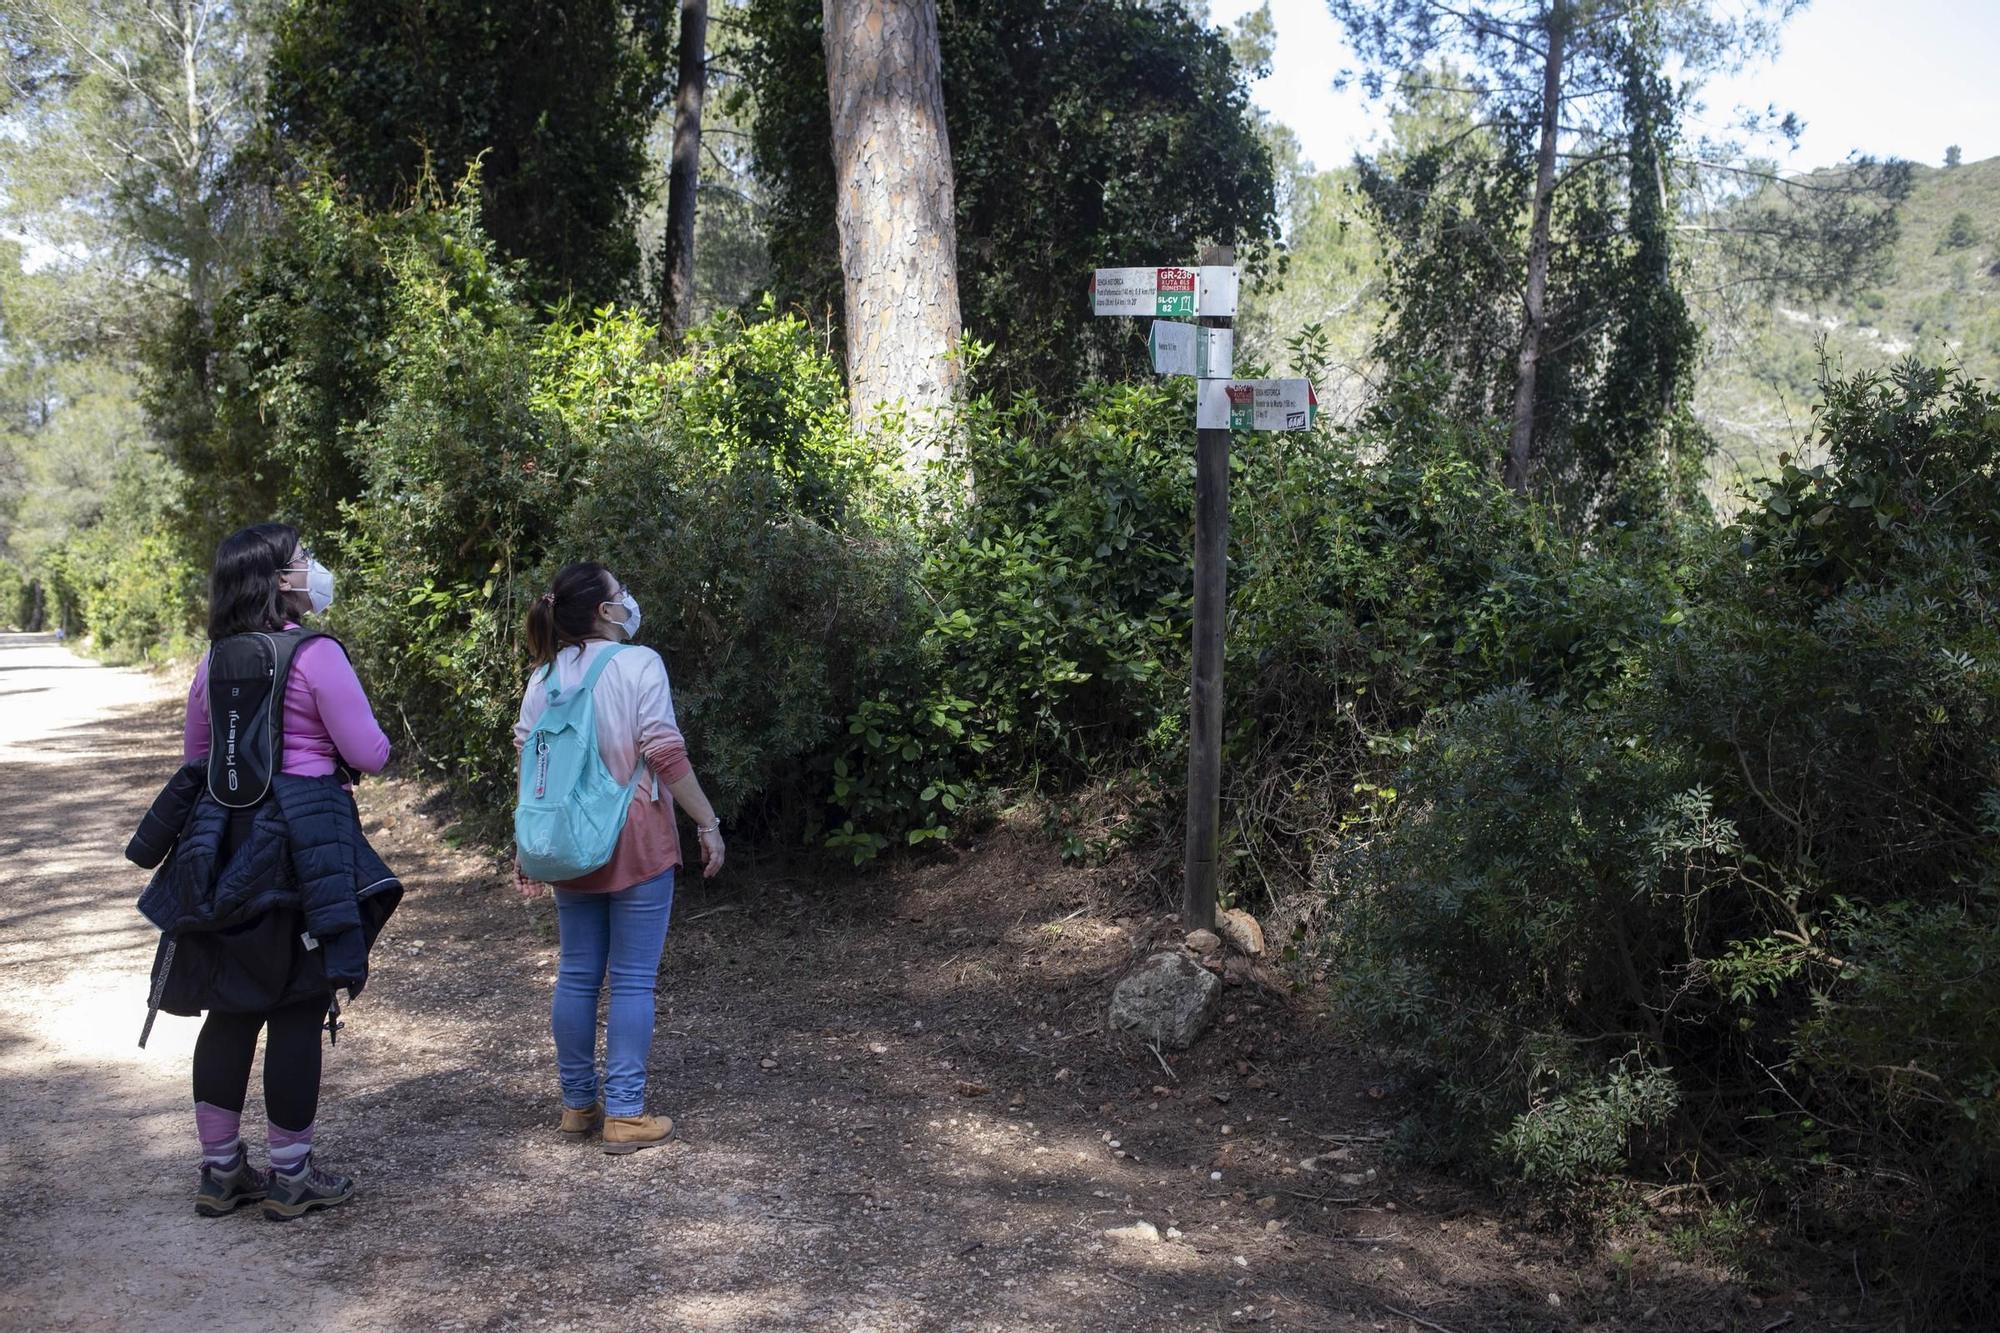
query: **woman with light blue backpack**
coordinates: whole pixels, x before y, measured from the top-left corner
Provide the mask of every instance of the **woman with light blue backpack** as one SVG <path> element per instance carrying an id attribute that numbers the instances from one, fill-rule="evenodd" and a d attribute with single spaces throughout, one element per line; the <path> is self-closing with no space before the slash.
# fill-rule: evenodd
<path id="1" fill-rule="evenodd" d="M 581 1139 L 601 1130 L 603 1151 L 619 1155 L 661 1145 L 671 1135 L 672 1120 L 645 1111 L 646 1068 L 654 1029 L 655 989 L 681 855 L 674 811 L 676 801 L 695 820 L 706 878 L 719 872 L 726 856 L 719 820 L 690 766 L 675 719 L 667 671 L 658 652 L 631 644 L 641 625 L 640 608 L 628 590 L 602 565 L 586 562 L 566 566 L 528 612 L 525 637 L 534 662 L 514 731 L 522 766 L 515 814 L 517 874 L 526 893 L 552 883 L 558 914 L 561 957 L 551 1011 L 562 1097 L 560 1132 Z M 597 1008 L 607 972 L 611 989 L 602 1077 L 596 1063 Z"/>

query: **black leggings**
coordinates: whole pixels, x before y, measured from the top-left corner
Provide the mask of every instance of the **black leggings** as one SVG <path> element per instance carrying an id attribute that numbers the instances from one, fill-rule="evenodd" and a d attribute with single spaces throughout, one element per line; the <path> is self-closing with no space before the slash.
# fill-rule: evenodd
<path id="1" fill-rule="evenodd" d="M 268 1028 L 263 1079 L 268 1120 L 286 1130 L 303 1131 L 315 1120 L 321 1080 L 321 1037 L 331 995 L 260 1013 L 208 1012 L 194 1048 L 193 1089 L 195 1100 L 240 1113 L 244 1106 L 259 1028 Z"/>

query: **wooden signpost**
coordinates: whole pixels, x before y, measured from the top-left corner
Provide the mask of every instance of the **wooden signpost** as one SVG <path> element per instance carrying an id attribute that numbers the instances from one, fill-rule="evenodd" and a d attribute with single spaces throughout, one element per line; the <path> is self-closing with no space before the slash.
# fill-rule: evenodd
<path id="1" fill-rule="evenodd" d="M 1186 931 L 1215 927 L 1221 884 L 1219 857 L 1224 638 L 1230 430 L 1226 422 L 1219 428 L 1197 428 L 1194 533 L 1194 614 L 1189 746 L 1189 804 L 1185 837 L 1182 918 Z M 1233 282 L 1228 315 L 1202 316 L 1201 328 L 1233 329 Z M 1204 265 L 1233 265 L 1233 249 L 1217 247 L 1203 253 Z M 1198 394 L 1207 382 L 1198 382 Z"/>
<path id="2" fill-rule="evenodd" d="M 1220 806 L 1226 557 L 1228 533 L 1228 451 L 1232 430 L 1274 431 L 1310 429 L 1316 417 L 1316 399 L 1307 380 L 1233 380 L 1233 326 L 1239 282 L 1231 247 L 1209 247 L 1196 268 L 1118 268 L 1097 270 L 1091 283 L 1094 314 L 1157 318 L 1148 335 L 1155 371 L 1197 378 L 1196 484 L 1194 526 L 1194 615 L 1187 816 L 1182 917 L 1186 929 L 1214 928 L 1220 893 Z M 1170 322 L 1162 316 L 1196 316 L 1196 325 Z"/>

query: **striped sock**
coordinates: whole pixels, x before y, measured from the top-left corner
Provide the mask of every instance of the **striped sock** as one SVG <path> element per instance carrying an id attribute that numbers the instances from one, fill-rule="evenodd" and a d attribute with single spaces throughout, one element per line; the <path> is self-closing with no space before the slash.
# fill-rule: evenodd
<path id="1" fill-rule="evenodd" d="M 267 1124 L 267 1140 L 269 1161 L 273 1170 L 287 1176 L 297 1175 L 307 1169 L 313 1145 L 314 1126 L 310 1124 L 298 1131 L 285 1129 L 273 1122 Z"/>
<path id="2" fill-rule="evenodd" d="M 225 1171 L 233 1167 L 240 1161 L 243 1149 L 240 1133 L 241 1113 L 203 1102 L 196 1102 L 195 1109 L 198 1136 L 200 1140 L 203 1166 Z"/>

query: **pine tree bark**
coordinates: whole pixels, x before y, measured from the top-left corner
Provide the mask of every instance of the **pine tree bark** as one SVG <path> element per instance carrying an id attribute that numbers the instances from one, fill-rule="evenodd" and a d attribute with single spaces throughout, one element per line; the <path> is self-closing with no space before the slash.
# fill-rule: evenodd
<path id="1" fill-rule="evenodd" d="M 918 413 L 950 403 L 959 379 L 952 353 L 960 333 L 952 161 L 944 113 L 936 0 L 822 0 L 836 188 L 836 220 L 844 285 L 846 353 L 851 411 L 858 424 L 869 422 L 882 404 L 899 404 Z"/>
<path id="2" fill-rule="evenodd" d="M 699 184 L 702 125 L 707 65 L 706 40 L 708 0 L 682 0 L 678 41 L 678 81 L 669 175 L 666 227 L 662 251 L 661 327 L 675 335 L 682 333 L 693 319 L 695 236 Z"/>
<path id="3" fill-rule="evenodd" d="M 1516 492 L 1526 491 L 1532 454 L 1538 360 L 1545 323 L 1546 292 L 1551 249 L 1550 237 L 1567 14 L 1563 0 L 1554 0 L 1548 18 L 1536 180 L 1529 249 L 1523 333 L 1517 363 L 1517 377 L 1505 481 Z"/>

